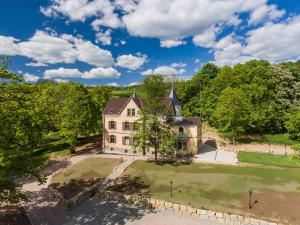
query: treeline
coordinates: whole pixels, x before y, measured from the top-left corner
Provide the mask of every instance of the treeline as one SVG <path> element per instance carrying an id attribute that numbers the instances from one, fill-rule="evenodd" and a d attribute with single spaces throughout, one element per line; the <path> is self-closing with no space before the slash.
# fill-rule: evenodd
<path id="1" fill-rule="evenodd" d="M 212 126 L 218 128 L 223 135 L 234 142 L 245 134 L 251 134 L 276 133 L 289 131 L 291 138 L 300 139 L 300 113 L 299 109 L 300 95 L 300 61 L 276 64 L 272 64 L 267 61 L 250 60 L 244 64 L 238 64 L 232 67 L 226 66 L 220 68 L 211 63 L 205 64 L 202 68 L 191 80 L 183 82 L 177 82 L 176 86 L 180 100 L 184 103 L 183 114 L 187 116 L 200 116 L 207 121 Z"/>
<path id="2" fill-rule="evenodd" d="M 56 83 L 47 81 L 37 84 L 26 84 L 22 81 L 22 77 L 12 73 L 7 70 L 7 59 L 2 58 L 2 67 L 0 64 L 0 77 L 2 81 L 0 84 L 0 201 L 13 201 L 21 199 L 24 195 L 19 188 L 18 178 L 27 177 L 34 177 L 43 182 L 43 177 L 38 170 L 41 163 L 39 156 L 35 157 L 35 153 L 36 149 L 42 146 L 51 139 L 57 140 L 61 143 L 65 143 L 70 147 L 70 151 L 74 152 L 78 137 L 101 133 L 102 125 L 102 112 L 106 104 L 110 97 L 111 91 L 106 87 L 86 87 L 80 84 L 72 83 Z"/>

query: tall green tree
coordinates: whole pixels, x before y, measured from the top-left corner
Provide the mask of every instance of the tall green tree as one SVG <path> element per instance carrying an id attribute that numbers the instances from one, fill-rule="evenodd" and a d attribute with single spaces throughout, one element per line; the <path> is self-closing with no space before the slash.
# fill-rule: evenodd
<path id="1" fill-rule="evenodd" d="M 300 108 L 298 107 L 292 111 L 288 117 L 288 120 L 286 122 L 286 127 L 288 131 L 288 133 L 292 139 L 300 140 Z"/>
<path id="2" fill-rule="evenodd" d="M 91 134 L 96 132 L 98 121 L 97 112 L 97 108 L 91 96 L 86 87 L 82 85 L 78 84 L 60 84 L 63 86 L 68 86 L 68 93 L 65 98 L 63 107 L 60 113 L 61 121 L 59 135 L 64 138 L 62 140 L 70 145 L 70 153 L 74 153 L 77 140 L 78 136 L 87 136 Z"/>
<path id="3" fill-rule="evenodd" d="M 240 136 L 244 134 L 247 129 L 249 125 L 249 116 L 251 113 L 252 107 L 251 109 L 251 104 L 248 98 L 243 91 L 238 89 L 229 87 L 223 91 L 218 99 L 218 101 L 214 115 L 218 127 L 220 131 L 224 136 L 228 138 L 234 143 Z"/>

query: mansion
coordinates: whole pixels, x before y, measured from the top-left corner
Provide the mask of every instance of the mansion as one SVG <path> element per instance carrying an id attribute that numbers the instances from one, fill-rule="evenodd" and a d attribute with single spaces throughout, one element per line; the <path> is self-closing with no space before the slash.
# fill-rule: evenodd
<path id="1" fill-rule="evenodd" d="M 131 97 L 125 98 L 114 98 L 110 99 L 103 112 L 103 126 L 104 130 L 103 135 L 103 151 L 107 153 L 112 153 L 136 155 L 141 155 L 142 153 L 137 151 L 132 147 L 132 143 L 135 125 L 133 124 L 138 120 L 139 112 L 143 107 L 143 100 L 137 96 L 135 92 L 134 92 Z M 181 117 L 181 105 L 176 94 L 174 87 L 172 87 L 169 96 L 161 99 L 161 104 L 171 108 L 173 116 L 173 128 L 178 132 L 177 145 L 177 154 L 187 155 L 186 154 L 192 155 L 197 153 L 201 144 L 201 121 L 199 117 Z M 150 151 L 146 154 L 151 155 L 155 153 Z"/>

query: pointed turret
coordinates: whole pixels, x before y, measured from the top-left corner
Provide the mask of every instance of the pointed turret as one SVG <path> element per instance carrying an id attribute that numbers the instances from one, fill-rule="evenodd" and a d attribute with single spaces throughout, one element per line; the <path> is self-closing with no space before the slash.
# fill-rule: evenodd
<path id="1" fill-rule="evenodd" d="M 176 94 L 175 89 L 173 83 L 172 86 L 169 96 L 169 98 L 171 98 L 173 102 L 176 113 L 176 116 L 181 116 L 181 105 L 179 100 Z"/>

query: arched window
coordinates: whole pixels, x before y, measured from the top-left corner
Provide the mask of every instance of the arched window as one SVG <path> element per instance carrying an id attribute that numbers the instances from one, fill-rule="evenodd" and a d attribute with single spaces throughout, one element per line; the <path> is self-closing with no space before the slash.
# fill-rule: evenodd
<path id="1" fill-rule="evenodd" d="M 179 133 L 183 133 L 184 132 L 184 128 L 183 127 L 179 127 Z"/>
<path id="2" fill-rule="evenodd" d="M 110 135 L 110 143 L 116 143 L 116 136 L 114 135 Z"/>

